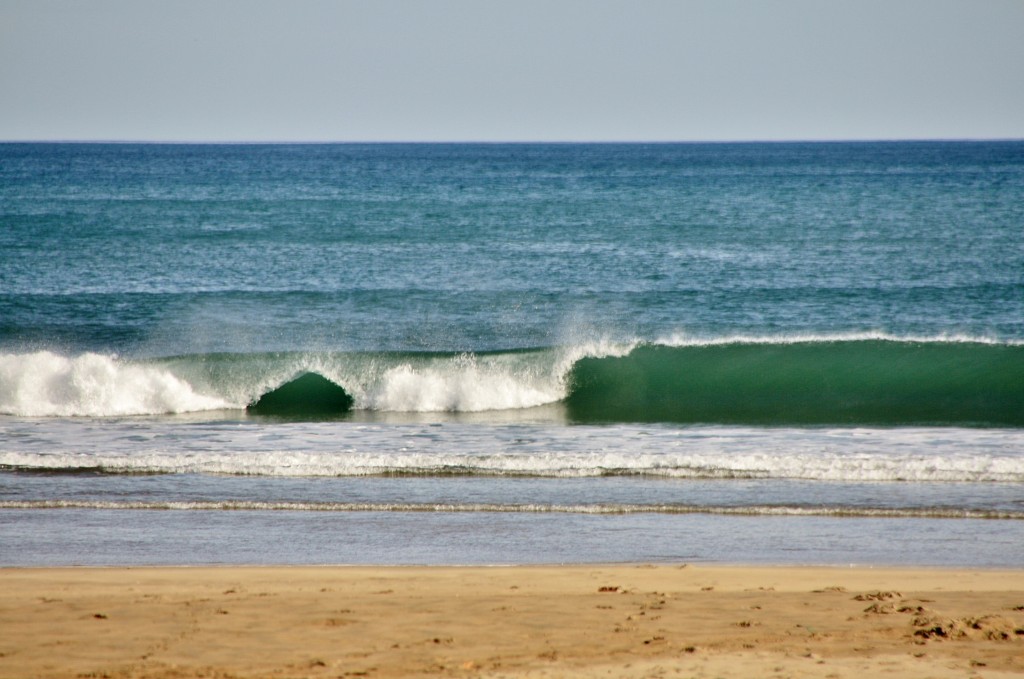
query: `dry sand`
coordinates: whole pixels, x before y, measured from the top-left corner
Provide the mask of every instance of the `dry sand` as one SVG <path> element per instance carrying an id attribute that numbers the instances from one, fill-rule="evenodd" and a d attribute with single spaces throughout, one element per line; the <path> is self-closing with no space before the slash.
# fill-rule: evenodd
<path id="1" fill-rule="evenodd" d="M 1024 676 L 1024 571 L 643 565 L 485 568 L 389 567 L 0 569 L 0 677 L 613 677 L 991 677 Z"/>

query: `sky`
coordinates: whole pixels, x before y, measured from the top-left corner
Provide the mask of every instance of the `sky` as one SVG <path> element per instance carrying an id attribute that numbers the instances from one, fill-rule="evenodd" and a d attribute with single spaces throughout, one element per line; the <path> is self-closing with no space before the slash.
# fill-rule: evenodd
<path id="1" fill-rule="evenodd" d="M 0 0 L 0 140 L 247 141 L 668 141 L 1024 138 L 1024 0 L 173 0 Z"/>

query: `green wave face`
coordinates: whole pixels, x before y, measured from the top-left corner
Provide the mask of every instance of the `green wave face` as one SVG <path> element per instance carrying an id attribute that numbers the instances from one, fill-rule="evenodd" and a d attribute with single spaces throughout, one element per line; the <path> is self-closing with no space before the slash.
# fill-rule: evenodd
<path id="1" fill-rule="evenodd" d="M 353 404 L 353 398 L 341 387 L 317 373 L 307 372 L 284 384 L 264 394 L 246 408 L 250 413 L 283 417 L 326 417 L 342 414 L 350 410 Z"/>
<path id="2" fill-rule="evenodd" d="M 570 391 L 566 400 L 568 417 L 577 422 L 639 422 L 785 424 L 949 424 L 991 426 L 1024 426 L 1024 346 L 969 343 L 918 343 L 879 340 L 764 344 L 733 344 L 679 347 L 643 345 L 622 357 L 583 358 L 574 364 L 569 375 Z"/>

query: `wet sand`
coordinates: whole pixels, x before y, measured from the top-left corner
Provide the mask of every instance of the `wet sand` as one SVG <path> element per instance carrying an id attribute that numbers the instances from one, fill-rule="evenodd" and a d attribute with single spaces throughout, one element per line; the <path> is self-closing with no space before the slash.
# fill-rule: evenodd
<path id="1" fill-rule="evenodd" d="M 674 677 L 1004 677 L 1024 675 L 1024 571 L 657 565 L 601 566 L 577 565 L 544 567 L 295 567 L 0 569 L 0 677 L 175 677 Z"/>

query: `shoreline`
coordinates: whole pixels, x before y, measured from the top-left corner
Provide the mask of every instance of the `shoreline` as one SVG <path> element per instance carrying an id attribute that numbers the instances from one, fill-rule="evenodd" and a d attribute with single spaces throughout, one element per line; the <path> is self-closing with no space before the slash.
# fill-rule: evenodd
<path id="1" fill-rule="evenodd" d="M 813 517 L 742 517 L 693 514 L 682 518 L 655 514 L 624 515 L 409 512 L 319 512 L 227 511 L 205 512 L 77 510 L 3 510 L 0 524 L 1 564 L 5 566 L 132 566 L 244 564 L 291 565 L 380 564 L 445 565 L 531 564 L 703 563 L 925 566 L 1015 568 L 1024 563 L 1020 546 L 1024 541 L 1024 521 Z M 371 482 L 368 488 L 342 485 L 333 492 L 392 494 L 417 491 L 417 484 L 397 483 L 388 488 Z M 225 492 L 173 478 L 168 484 L 185 486 L 177 493 Z M 466 494 L 475 489 L 454 484 L 428 488 L 431 493 Z M 626 488 L 628 492 L 677 490 L 675 483 Z M 793 495 L 800 489 L 769 486 L 749 491 Z M 500 490 L 508 495 L 522 489 L 518 482 Z M 245 485 L 226 489 L 237 494 L 250 488 Z M 1008 490 L 998 502 L 1015 501 Z M 315 483 L 300 492 L 315 492 Z"/>
<path id="2" fill-rule="evenodd" d="M 1024 569 L 924 567 L 629 563 L 624 564 L 416 566 L 412 565 L 0 567 L 0 678 L 15 677 L 371 677 L 444 676 L 476 677 L 596 676 L 757 676 L 856 677 L 888 672 L 899 676 L 1010 676 L 1024 674 Z"/>

